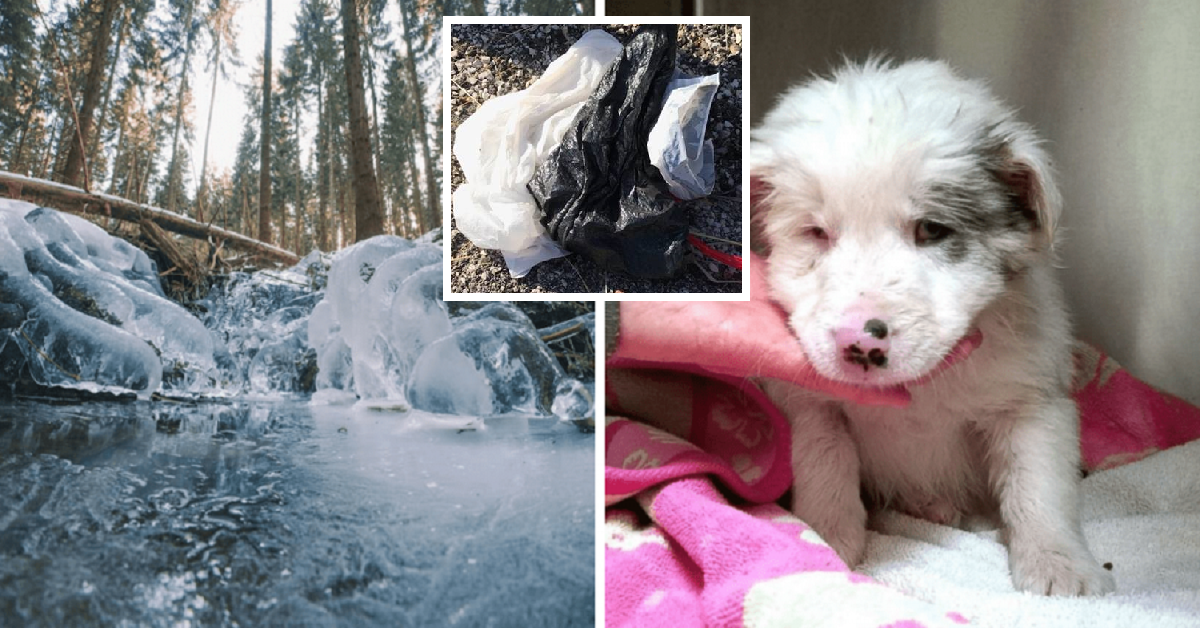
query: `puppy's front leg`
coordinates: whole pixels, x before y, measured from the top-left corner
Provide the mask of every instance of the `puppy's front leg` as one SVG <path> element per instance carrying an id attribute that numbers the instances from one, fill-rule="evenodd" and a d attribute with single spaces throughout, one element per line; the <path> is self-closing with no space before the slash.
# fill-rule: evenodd
<path id="1" fill-rule="evenodd" d="M 1079 518 L 1078 491 L 1079 450 L 1077 408 L 1071 400 L 1062 397 L 1043 402 L 1027 414 L 1000 421 L 991 441 L 991 474 L 998 494 L 1009 547 L 1010 568 L 1015 586 L 1024 591 L 1046 595 L 1079 595 L 1102 594 L 1115 590 L 1114 577 L 1097 563 L 1087 546 Z"/>
<path id="2" fill-rule="evenodd" d="M 867 514 L 860 493 L 860 469 L 857 448 L 847 429 L 844 416 L 836 404 L 816 400 L 804 391 L 786 383 L 769 380 L 763 383 L 767 393 L 790 420 L 792 431 L 792 467 L 793 471 L 792 512 L 809 525 L 827 542 L 851 568 L 861 561 L 865 547 Z"/>

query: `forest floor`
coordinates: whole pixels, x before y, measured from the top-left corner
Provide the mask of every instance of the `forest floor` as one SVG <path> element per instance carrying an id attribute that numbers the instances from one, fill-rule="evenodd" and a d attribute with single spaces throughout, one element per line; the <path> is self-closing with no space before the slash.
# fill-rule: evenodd
<path id="1" fill-rule="evenodd" d="M 716 182 L 712 195 L 688 203 L 691 232 L 701 236 L 710 246 L 728 254 L 743 255 L 740 247 L 719 241 L 742 242 L 741 178 L 742 108 L 742 35 L 740 25 L 688 25 L 679 26 L 677 68 L 695 77 L 720 72 L 721 84 L 711 106 L 706 135 L 714 143 Z M 621 273 L 607 271 L 580 255 L 571 255 L 541 263 L 522 279 L 511 278 L 499 251 L 478 248 L 451 224 L 451 293 L 552 293 L 556 292 L 613 293 L 736 293 L 741 291 L 741 273 L 695 253 L 676 278 L 661 280 L 640 279 Z M 451 36 L 451 141 L 459 124 L 490 98 L 528 87 L 587 30 L 599 25 L 521 25 L 453 25 Z M 631 37 L 637 26 L 615 25 L 602 27 L 623 43 Z M 457 160 L 451 159 L 451 185 L 454 190 L 465 181 Z"/>

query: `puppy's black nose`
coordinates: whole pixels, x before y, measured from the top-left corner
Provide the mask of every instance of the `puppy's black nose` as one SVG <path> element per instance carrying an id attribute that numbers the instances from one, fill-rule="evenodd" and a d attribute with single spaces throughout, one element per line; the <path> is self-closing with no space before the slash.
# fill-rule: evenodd
<path id="1" fill-rule="evenodd" d="M 887 336 L 889 331 L 886 323 L 878 319 L 870 319 L 865 323 L 863 331 L 878 339 L 885 339 Z"/>

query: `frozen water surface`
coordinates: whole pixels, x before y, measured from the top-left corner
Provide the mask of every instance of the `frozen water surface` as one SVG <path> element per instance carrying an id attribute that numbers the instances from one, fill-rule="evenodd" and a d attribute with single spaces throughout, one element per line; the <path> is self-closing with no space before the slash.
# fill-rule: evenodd
<path id="1" fill-rule="evenodd" d="M 0 616 L 6 625 L 226 625 L 553 626 L 592 625 L 594 610 L 593 437 L 555 419 L 491 419 L 485 423 L 469 417 L 385 412 L 293 402 L 204 404 L 94 403 L 63 405 L 19 401 L 0 404 Z"/>
<path id="2" fill-rule="evenodd" d="M 441 248 L 437 243 L 378 236 L 332 255 L 312 254 L 291 269 L 232 274 L 193 306 L 200 316 L 165 298 L 147 255 L 80 218 L 0 199 L 0 625 L 177 626 L 195 625 L 590 626 L 594 612 L 593 438 L 574 427 L 592 417 L 592 312 L 556 325 L 533 307 L 540 329 L 521 308 L 500 302 L 452 314 L 441 295 Z M 108 392 L 141 399 L 122 403 L 12 400 L 13 397 Z"/>

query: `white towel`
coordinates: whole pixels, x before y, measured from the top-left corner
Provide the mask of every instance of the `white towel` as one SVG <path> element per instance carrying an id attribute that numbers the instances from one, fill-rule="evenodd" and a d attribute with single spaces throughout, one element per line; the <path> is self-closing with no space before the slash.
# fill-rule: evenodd
<path id="1" fill-rule="evenodd" d="M 1195 441 L 1118 468 L 1093 474 L 1081 483 L 1082 513 L 1088 543 L 1099 562 L 1112 563 L 1118 591 L 1105 597 L 1053 598 L 1017 592 L 1010 581 L 1006 551 L 996 530 L 968 532 L 889 512 L 880 515 L 870 536 L 866 560 L 861 571 L 898 590 L 945 608 L 955 609 L 979 626 L 1134 628 L 1200 627 L 1200 441 Z"/>

